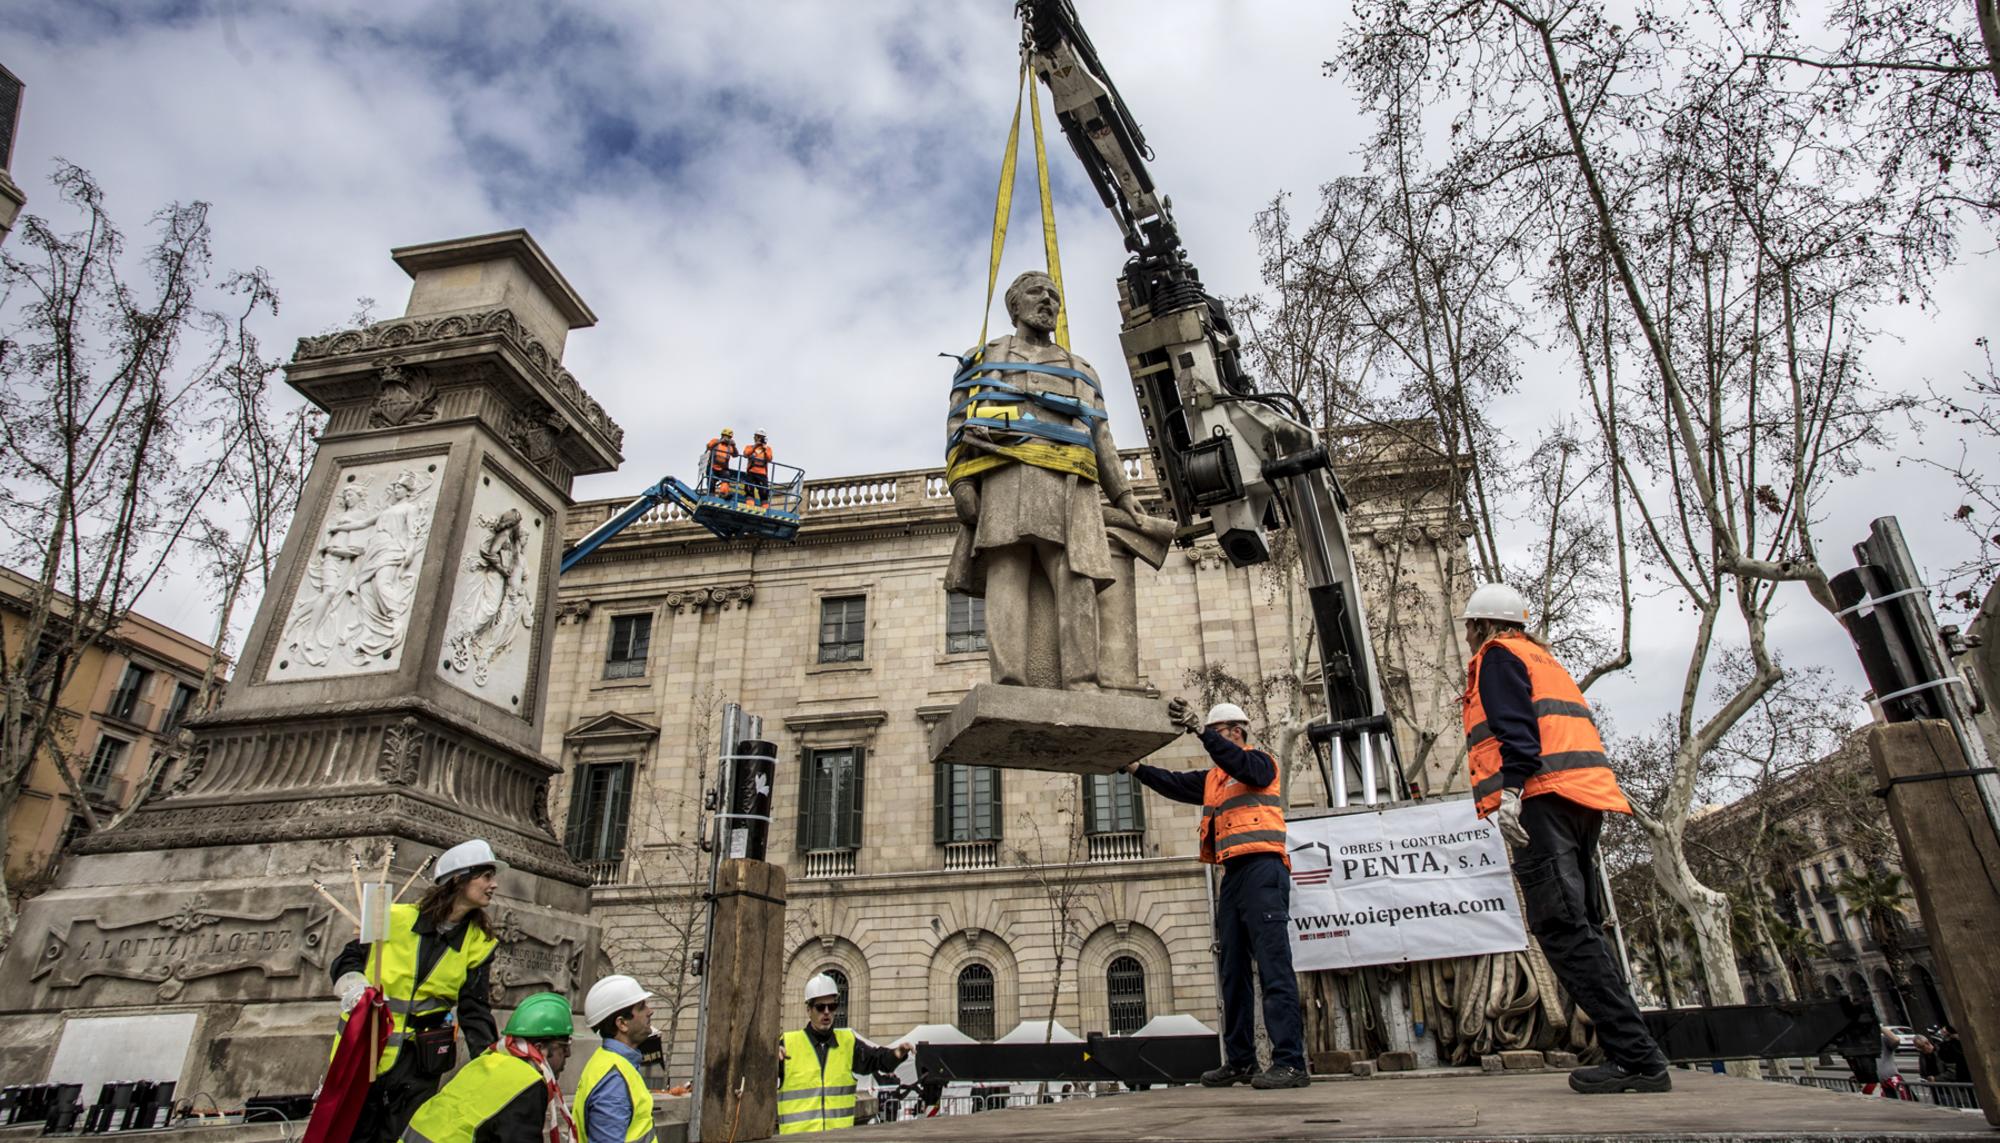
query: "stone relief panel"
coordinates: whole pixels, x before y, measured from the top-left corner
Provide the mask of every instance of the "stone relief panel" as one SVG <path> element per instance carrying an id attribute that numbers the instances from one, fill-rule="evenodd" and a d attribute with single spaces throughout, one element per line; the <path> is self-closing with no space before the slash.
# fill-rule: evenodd
<path id="1" fill-rule="evenodd" d="M 205 893 L 184 900 L 176 913 L 141 921 L 112 924 L 96 917 L 77 917 L 53 927 L 43 939 L 43 950 L 29 978 L 45 988 L 74 989 L 91 977 L 111 977 L 158 984 L 160 1000 L 172 1000 L 191 979 L 253 969 L 266 977 L 297 977 L 305 968 L 324 968 L 331 911 L 304 905 L 282 907 L 266 912 L 241 912 L 212 906 Z"/>
<path id="2" fill-rule="evenodd" d="M 474 524 L 467 532 L 466 549 L 458 562 L 440 676 L 455 686 L 504 709 L 523 715 L 533 709 L 527 691 L 534 660 L 536 606 L 540 591 L 545 536 L 552 523 L 547 512 L 490 469 L 482 474 L 473 501 Z"/>
<path id="3" fill-rule="evenodd" d="M 340 472 L 265 680 L 274 683 L 396 670 L 408 631 L 423 557 L 427 546 L 446 457 L 438 456 L 353 465 Z"/>

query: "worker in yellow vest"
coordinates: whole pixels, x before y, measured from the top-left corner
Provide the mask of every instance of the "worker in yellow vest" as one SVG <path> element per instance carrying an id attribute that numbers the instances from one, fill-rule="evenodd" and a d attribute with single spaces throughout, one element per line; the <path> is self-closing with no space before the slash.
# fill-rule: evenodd
<path id="1" fill-rule="evenodd" d="M 432 870 L 433 883 L 417 904 L 391 907 L 389 938 L 380 946 L 378 967 L 373 947 L 350 941 L 330 966 L 344 1024 L 375 972 L 389 1010 L 392 1028 L 351 1138 L 356 1143 L 388 1143 L 400 1137 L 414 1110 L 437 1091 L 440 1079 L 458 1063 L 456 1033 L 448 1022 L 454 1010 L 471 1056 L 484 1052 L 497 1038 L 488 999 L 490 961 L 497 946 L 484 911 L 493 901 L 500 875 L 508 868 L 486 841 L 474 839 L 444 851 Z"/>
<path id="2" fill-rule="evenodd" d="M 651 994 L 629 975 L 609 975 L 594 984 L 585 998 L 585 1021 L 602 1038 L 602 1045 L 587 1061 L 578 1083 L 572 1111 L 579 1130 L 579 1143 L 620 1143 L 654 1139 L 654 1100 L 638 1069 L 642 1058 L 640 1044 L 652 1036 Z"/>
<path id="3" fill-rule="evenodd" d="M 1577 1093 L 1662 1092 L 1672 1088 L 1666 1058 L 1649 1034 L 1602 933 L 1603 903 L 1596 858 L 1604 814 L 1632 812 L 1611 770 L 1589 706 L 1576 683 L 1542 643 L 1527 632 L 1528 606 L 1524 595 L 1501 583 L 1477 588 L 1460 617 L 1472 655 L 1463 700 L 1463 722 L 1477 814 L 1494 822 L 1511 848 L 1526 920 L 1565 991 L 1590 1017 L 1607 1059 L 1603 1064 L 1573 1071 L 1568 1082 Z"/>
<path id="4" fill-rule="evenodd" d="M 573 1027 L 572 1009 L 566 998 L 557 993 L 536 993 L 522 999 L 504 1028 L 502 1038 L 487 1051 L 474 1058 L 416 1112 L 401 1137 L 403 1143 L 572 1143 L 579 1137 L 561 1095 L 557 1077 L 566 1066 Z"/>
<path id="5" fill-rule="evenodd" d="M 1199 827 L 1199 860 L 1224 866 L 1214 919 L 1223 1007 L 1223 1063 L 1200 1077 L 1204 1086 L 1223 1087 L 1246 1082 L 1258 1089 L 1302 1088 L 1310 1083 L 1303 1046 L 1303 1022 L 1289 934 L 1289 863 L 1281 774 L 1272 755 L 1250 744 L 1248 715 L 1234 703 L 1217 703 L 1200 722 L 1185 699 L 1169 702 L 1169 719 L 1190 733 L 1198 733 L 1212 764 L 1206 771 L 1173 771 L 1132 762 L 1123 769 L 1149 788 L 1175 801 L 1204 806 Z M 1260 1073 L 1257 1068 L 1254 1004 L 1257 982 L 1262 985 L 1265 1025 L 1272 1047 L 1272 1065 Z"/>
<path id="6" fill-rule="evenodd" d="M 780 1048 L 782 1076 L 777 1105 L 777 1124 L 779 1135 L 843 1129 L 853 1125 L 856 1099 L 856 1075 L 890 1071 L 910 1052 L 907 1044 L 888 1049 L 861 1041 L 851 1029 L 833 1027 L 841 1005 L 838 986 L 831 977 L 823 973 L 815 975 L 804 988 L 809 1020 L 805 1028 L 785 1033 Z"/>

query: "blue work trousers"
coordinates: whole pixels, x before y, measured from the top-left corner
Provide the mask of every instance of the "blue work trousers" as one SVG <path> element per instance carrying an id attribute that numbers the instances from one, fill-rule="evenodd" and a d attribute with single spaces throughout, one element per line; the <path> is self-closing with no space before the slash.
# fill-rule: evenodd
<path id="1" fill-rule="evenodd" d="M 1283 861 L 1277 854 L 1252 854 L 1226 864 L 1216 905 L 1215 927 L 1219 949 L 1220 986 L 1223 1009 L 1225 1062 L 1235 1067 L 1256 1068 L 1253 965 L 1262 985 L 1265 1028 L 1273 1047 L 1272 1066 L 1305 1069 L 1302 1016 L 1296 977 L 1292 964 L 1289 929 L 1289 873 Z"/>

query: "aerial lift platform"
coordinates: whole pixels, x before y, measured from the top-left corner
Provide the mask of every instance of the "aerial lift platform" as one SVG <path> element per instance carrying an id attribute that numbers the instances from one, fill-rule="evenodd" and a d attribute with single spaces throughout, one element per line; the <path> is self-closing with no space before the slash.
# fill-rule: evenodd
<path id="1" fill-rule="evenodd" d="M 696 469 L 705 474 L 693 487 L 669 474 L 562 553 L 559 572 L 567 573 L 581 560 L 653 509 L 669 502 L 680 507 L 691 521 L 723 539 L 751 537 L 790 542 L 801 527 L 804 504 L 804 473 L 797 467 L 771 462 L 768 490 L 750 485 L 740 470 L 715 475 L 704 450 Z"/>

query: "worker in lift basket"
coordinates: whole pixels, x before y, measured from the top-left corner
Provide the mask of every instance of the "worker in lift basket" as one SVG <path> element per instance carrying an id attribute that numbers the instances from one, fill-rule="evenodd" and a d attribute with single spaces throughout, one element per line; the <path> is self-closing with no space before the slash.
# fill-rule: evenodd
<path id="1" fill-rule="evenodd" d="M 708 489 L 714 495 L 725 498 L 732 496 L 731 478 L 734 464 L 740 453 L 731 428 L 725 427 L 716 438 L 711 438 L 706 447 L 705 460 L 708 470 Z"/>
<path id="2" fill-rule="evenodd" d="M 856 1100 L 855 1074 L 891 1071 L 910 1053 L 907 1044 L 886 1049 L 860 1040 L 851 1029 L 833 1027 L 840 1004 L 838 985 L 824 972 L 811 978 L 804 989 L 809 1021 L 804 1029 L 787 1032 L 781 1039 L 780 1054 L 782 1076 L 777 1105 L 778 1134 L 817 1132 L 852 1127 Z"/>
<path id="3" fill-rule="evenodd" d="M 758 507 L 767 507 L 769 502 L 770 466 L 773 459 L 773 451 L 768 443 L 766 430 L 759 428 L 754 432 L 754 443 L 744 451 L 744 473 L 745 483 L 750 501 Z"/>
<path id="4" fill-rule="evenodd" d="M 1467 644 L 1473 651 L 1463 703 L 1463 720 L 1477 815 L 1494 821 L 1511 848 L 1527 921 L 1563 988 L 1591 1018 L 1607 1062 L 1571 1072 L 1569 1085 L 1579 1093 L 1664 1092 L 1672 1088 L 1666 1058 L 1649 1033 L 1602 934 L 1602 895 L 1595 863 L 1604 814 L 1632 812 L 1613 775 L 1589 707 L 1576 683 L 1540 641 L 1527 632 L 1528 605 L 1521 593 L 1500 583 L 1477 588 L 1461 615 Z"/>
<path id="5" fill-rule="evenodd" d="M 1257 1089 L 1305 1087 L 1310 1081 L 1303 1050 L 1303 1023 L 1290 947 L 1288 859 L 1280 774 L 1272 755 L 1250 745 L 1248 715 L 1234 703 L 1217 704 L 1199 723 L 1186 701 L 1178 698 L 1169 703 L 1169 718 L 1189 733 L 1197 733 L 1213 764 L 1207 771 L 1176 772 L 1132 762 L 1123 770 L 1166 798 L 1204 806 L 1199 831 L 1201 861 L 1225 867 L 1215 913 L 1223 1007 L 1225 1062 L 1201 1076 L 1203 1085 L 1218 1088 L 1247 1081 Z M 1272 1066 L 1259 1074 L 1256 1069 L 1253 963 L 1262 986 L 1266 1030 L 1273 1045 Z"/>

